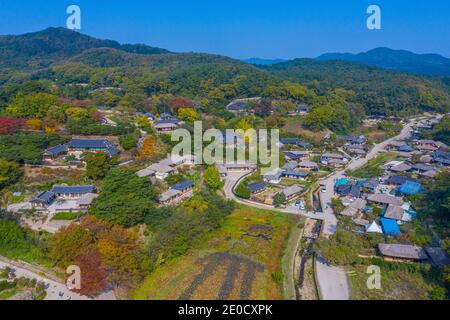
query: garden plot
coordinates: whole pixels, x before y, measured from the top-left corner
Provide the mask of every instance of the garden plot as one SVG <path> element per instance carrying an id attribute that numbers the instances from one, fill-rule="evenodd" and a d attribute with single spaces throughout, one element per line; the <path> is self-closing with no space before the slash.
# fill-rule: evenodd
<path id="1" fill-rule="evenodd" d="M 212 232 L 200 242 L 196 249 L 191 251 L 186 255 L 170 261 L 160 267 L 148 276 L 140 288 L 133 292 L 131 298 L 140 299 L 190 299 L 194 300 L 207 299 L 233 300 L 280 299 L 282 295 L 280 285 L 275 279 L 274 274 L 281 274 L 281 265 L 280 261 L 289 231 L 293 224 L 293 217 L 280 213 L 242 206 L 227 218 L 221 228 Z"/>

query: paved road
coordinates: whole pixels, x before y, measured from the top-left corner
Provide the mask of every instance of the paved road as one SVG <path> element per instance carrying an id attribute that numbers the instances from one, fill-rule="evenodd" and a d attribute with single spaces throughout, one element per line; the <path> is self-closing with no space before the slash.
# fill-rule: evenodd
<path id="1" fill-rule="evenodd" d="M 360 168 L 384 150 L 387 145 L 393 141 L 407 138 L 411 134 L 414 121 L 405 126 L 398 135 L 374 146 L 370 152 L 364 158 L 354 159 L 349 163 L 346 169 L 337 171 L 334 174 L 320 182 L 326 190 L 326 192 L 320 192 L 320 199 L 323 210 L 327 217 L 331 215 L 335 219 L 325 219 L 323 234 L 327 237 L 336 231 L 337 227 L 337 220 L 331 207 L 331 200 L 335 195 L 334 188 L 335 180 L 345 176 L 344 172 L 349 169 L 354 170 Z M 349 287 L 346 274 L 343 268 L 329 265 L 324 259 L 318 258 L 315 265 L 317 277 L 322 299 L 327 300 L 349 300 Z"/>
<path id="2" fill-rule="evenodd" d="M 47 295 L 45 300 L 90 300 L 92 299 L 86 296 L 82 296 L 69 290 L 64 283 L 48 278 L 51 276 L 46 276 L 42 274 L 42 272 L 38 271 L 14 261 L 12 261 L 3 257 L 0 257 L 0 268 L 3 268 L 7 266 L 14 270 L 14 274 L 18 277 L 25 277 L 31 279 L 35 279 L 39 282 L 44 282 L 46 285 L 46 289 Z M 115 300 L 115 296 L 113 291 L 109 291 L 102 294 L 97 297 L 96 296 L 96 300 Z"/>
<path id="3" fill-rule="evenodd" d="M 412 126 L 416 123 L 413 121 L 403 127 L 398 135 L 376 145 L 372 149 L 364 158 L 352 159 L 346 168 L 338 171 L 325 179 L 318 182 L 323 185 L 326 192 L 320 192 L 320 199 L 323 213 L 315 213 L 302 211 L 293 205 L 285 209 L 279 209 L 272 206 L 244 200 L 237 198 L 234 194 L 233 189 L 241 179 L 250 174 L 244 172 L 230 173 L 225 180 L 224 191 L 227 198 L 243 204 L 263 209 L 274 210 L 291 214 L 297 214 L 323 221 L 323 236 L 328 237 L 334 233 L 337 229 L 337 219 L 331 207 L 331 200 L 335 195 L 334 188 L 335 180 L 344 176 L 345 170 L 354 170 L 361 167 L 384 150 L 389 143 L 395 140 L 405 139 L 412 131 Z M 341 267 L 329 265 L 323 258 L 317 257 L 315 266 L 317 278 L 322 300 L 348 300 L 350 291 L 345 269 Z"/>

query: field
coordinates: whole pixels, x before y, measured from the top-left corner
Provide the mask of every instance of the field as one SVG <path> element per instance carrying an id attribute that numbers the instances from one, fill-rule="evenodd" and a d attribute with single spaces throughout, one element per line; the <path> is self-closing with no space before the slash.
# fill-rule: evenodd
<path id="1" fill-rule="evenodd" d="M 358 266 L 350 268 L 354 273 L 350 273 L 352 299 L 361 300 L 420 300 L 429 299 L 429 294 L 430 286 L 424 277 L 421 272 L 409 272 L 406 270 L 388 270 L 385 268 L 381 268 L 381 289 L 368 289 L 366 284 L 367 280 L 370 275 L 366 273 L 367 266 Z"/>
<path id="2" fill-rule="evenodd" d="M 295 224 L 294 217 L 283 214 L 244 206 L 240 206 L 226 220 L 221 228 L 212 232 L 186 255 L 170 261 L 160 267 L 147 277 L 141 286 L 130 294 L 130 298 L 142 300 L 185 299 L 197 300 L 204 299 L 240 299 L 244 300 L 263 299 L 278 299 L 282 298 L 281 285 L 283 279 L 281 264 L 281 259 L 289 232 Z"/>

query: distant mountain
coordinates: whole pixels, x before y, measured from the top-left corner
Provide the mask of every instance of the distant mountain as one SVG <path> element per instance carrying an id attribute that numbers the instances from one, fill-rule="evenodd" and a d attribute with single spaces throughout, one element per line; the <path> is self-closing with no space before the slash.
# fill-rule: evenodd
<path id="1" fill-rule="evenodd" d="M 255 65 L 273 65 L 279 63 L 281 63 L 286 61 L 288 60 L 280 59 L 272 59 L 254 58 L 250 58 L 246 59 L 243 59 L 244 62 Z"/>
<path id="2" fill-rule="evenodd" d="M 274 65 L 260 67 L 275 76 L 289 81 L 303 83 L 321 95 L 337 88 L 352 90 L 356 95 L 359 102 L 364 105 L 368 113 L 389 115 L 405 113 L 406 114 L 412 110 L 416 112 L 420 110 L 426 110 L 430 107 L 443 112 L 450 110 L 450 84 L 447 78 L 434 78 L 394 71 L 349 61 L 322 61 L 314 59 L 296 59 Z"/>
<path id="3" fill-rule="evenodd" d="M 387 48 L 378 48 L 357 54 L 345 53 L 326 53 L 316 58 L 316 60 L 323 61 L 336 60 L 357 62 L 364 64 L 405 72 L 428 75 L 446 76 L 450 76 L 450 59 L 449 59 L 437 54 L 416 54 L 412 52 L 404 50 L 395 50 Z"/>
<path id="4" fill-rule="evenodd" d="M 112 48 L 132 53 L 148 55 L 166 53 L 170 51 L 160 48 L 156 48 L 141 44 L 134 45 L 126 44 L 123 45 L 115 41 L 98 39 L 64 28 L 56 28 L 52 27 L 42 31 L 18 35 L 0 36 L 0 67 L 21 69 L 45 67 L 58 60 L 69 58 L 77 55 L 88 49 L 101 48 Z"/>

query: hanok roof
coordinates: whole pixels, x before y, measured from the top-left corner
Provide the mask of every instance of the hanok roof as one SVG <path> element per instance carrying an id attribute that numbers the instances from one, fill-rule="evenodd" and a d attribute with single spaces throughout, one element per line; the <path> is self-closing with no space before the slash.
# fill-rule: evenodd
<path id="1" fill-rule="evenodd" d="M 308 173 L 303 171 L 289 170 L 285 170 L 287 171 L 283 171 L 283 176 L 289 176 L 304 177 L 308 176 Z"/>
<path id="2" fill-rule="evenodd" d="M 399 185 L 403 184 L 406 181 L 410 180 L 410 178 L 406 176 L 390 176 L 386 181 L 386 183 L 390 184 Z"/>
<path id="3" fill-rule="evenodd" d="M 312 146 L 312 144 L 306 141 L 298 141 L 297 144 L 300 148 L 308 148 Z"/>
<path id="4" fill-rule="evenodd" d="M 378 244 L 378 248 L 381 254 L 381 255 L 396 258 L 410 259 L 417 260 L 427 260 L 427 256 L 424 250 L 420 247 L 411 245 L 395 244 L 386 244 L 382 243 Z"/>
<path id="5" fill-rule="evenodd" d="M 297 168 L 298 167 L 298 163 L 295 161 L 289 161 L 289 162 L 285 164 L 282 168 L 284 170 L 293 170 Z"/>
<path id="6" fill-rule="evenodd" d="M 395 166 L 390 169 L 391 171 L 398 172 L 404 172 L 410 170 L 412 167 L 404 163 L 402 163 L 400 164 Z"/>
<path id="7" fill-rule="evenodd" d="M 291 196 L 299 193 L 303 191 L 303 188 L 299 186 L 294 185 L 286 188 L 281 191 L 287 198 Z"/>
<path id="8" fill-rule="evenodd" d="M 169 189 L 161 194 L 158 199 L 161 202 L 165 202 L 169 200 L 170 200 L 175 197 L 181 193 L 179 190 L 171 189 Z"/>
<path id="9" fill-rule="evenodd" d="M 154 164 L 153 164 L 147 168 L 149 170 L 160 173 L 169 173 L 174 171 L 175 169 L 167 165 L 165 165 L 160 163 L 156 163 Z"/>
<path id="10" fill-rule="evenodd" d="M 402 207 L 390 204 L 387 209 L 385 214 L 384 215 L 385 218 L 393 219 L 394 220 L 401 221 L 403 216 L 404 211 Z"/>
<path id="11" fill-rule="evenodd" d="M 412 152 L 413 150 L 414 149 L 410 146 L 406 144 L 403 145 L 398 148 L 399 151 L 406 152 Z"/>
<path id="12" fill-rule="evenodd" d="M 299 154 L 288 151 L 284 152 L 285 156 L 290 159 L 295 160 L 297 160 L 301 158 L 302 156 Z"/>
<path id="13" fill-rule="evenodd" d="M 72 139 L 67 145 L 68 147 L 77 148 L 92 148 L 105 149 L 111 147 L 113 144 L 109 141 L 105 139 Z"/>
<path id="14" fill-rule="evenodd" d="M 298 144 L 301 141 L 297 138 L 280 138 L 280 142 L 283 144 L 287 144 L 294 145 Z"/>
<path id="15" fill-rule="evenodd" d="M 362 210 L 366 207 L 367 201 L 363 199 L 359 198 L 357 198 L 357 199 L 349 204 L 349 207 L 356 208 L 354 209 Z"/>
<path id="16" fill-rule="evenodd" d="M 308 112 L 309 110 L 308 106 L 304 105 L 298 105 L 296 109 L 296 112 Z"/>
<path id="17" fill-rule="evenodd" d="M 174 185 L 169 188 L 172 189 L 180 191 L 183 191 L 187 189 L 192 188 L 194 185 L 195 184 L 191 181 L 187 179 L 182 181 L 181 182 Z"/>
<path id="18" fill-rule="evenodd" d="M 57 145 L 57 146 L 47 149 L 45 152 L 46 155 L 50 155 L 52 156 L 54 155 L 58 155 L 67 152 L 67 147 L 64 145 Z"/>
<path id="19" fill-rule="evenodd" d="M 159 128 L 160 127 L 166 127 L 177 126 L 179 122 L 179 120 L 175 119 L 167 119 L 165 120 L 161 120 L 155 121 L 154 125 Z"/>
<path id="20" fill-rule="evenodd" d="M 58 194 L 71 194 L 69 193 L 76 194 L 81 194 L 94 193 L 95 191 L 95 186 L 91 186 L 87 185 L 89 186 L 54 186 L 52 190 L 53 193 Z"/>
<path id="21" fill-rule="evenodd" d="M 258 191 L 263 190 L 267 187 L 267 183 L 262 181 L 261 182 L 257 182 L 249 184 L 248 187 L 251 191 L 253 193 Z"/>
<path id="22" fill-rule="evenodd" d="M 229 104 L 226 107 L 227 110 L 238 111 L 244 110 L 245 108 L 245 103 L 243 102 L 233 102 Z"/>
<path id="23" fill-rule="evenodd" d="M 426 172 L 424 171 L 434 170 L 434 167 L 429 165 L 421 164 L 423 163 L 417 163 L 419 164 L 415 164 L 411 167 L 416 170 L 422 171 Z"/>
<path id="24" fill-rule="evenodd" d="M 55 196 L 56 195 L 52 192 L 48 191 L 44 191 L 40 193 L 32 200 L 32 202 L 49 203 Z"/>
<path id="25" fill-rule="evenodd" d="M 317 164 L 316 163 L 311 161 L 305 160 L 306 161 L 301 161 L 298 165 L 300 166 L 298 167 L 309 168 L 316 168 L 317 166 Z"/>
<path id="26" fill-rule="evenodd" d="M 404 201 L 400 198 L 394 196 L 383 194 L 374 194 L 369 196 L 368 196 L 367 200 L 374 202 L 385 204 L 390 204 L 394 205 L 399 206 L 403 205 Z"/>
<path id="27" fill-rule="evenodd" d="M 143 169 L 135 173 L 140 177 L 145 177 L 153 175 L 155 172 L 156 171 L 146 168 L 144 169 Z"/>
<path id="28" fill-rule="evenodd" d="M 379 185 L 379 181 L 376 179 L 371 179 L 364 182 L 363 187 L 366 188 L 370 189 L 374 189 Z"/>
<path id="29" fill-rule="evenodd" d="M 81 206 L 85 205 L 83 206 L 91 205 L 91 204 L 94 200 L 94 199 L 98 197 L 98 194 L 92 193 L 86 193 L 88 194 L 84 194 L 80 199 L 78 199 L 77 203 L 80 207 Z"/>
<path id="30" fill-rule="evenodd" d="M 428 255 L 430 258 L 431 262 L 435 265 L 442 266 L 446 265 L 450 263 L 450 259 L 449 258 L 444 250 L 438 247 L 426 247 L 425 250 Z"/>
<path id="31" fill-rule="evenodd" d="M 349 206 L 349 207 L 346 208 L 340 213 L 341 215 L 353 217 L 354 216 L 358 213 L 358 209 L 354 208 Z"/>

